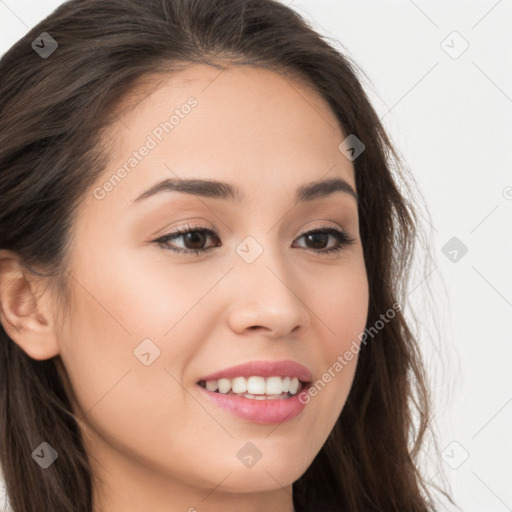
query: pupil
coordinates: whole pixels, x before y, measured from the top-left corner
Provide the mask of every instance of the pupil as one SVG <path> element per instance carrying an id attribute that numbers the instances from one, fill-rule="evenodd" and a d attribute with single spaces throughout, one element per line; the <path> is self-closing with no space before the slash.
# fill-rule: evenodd
<path id="1" fill-rule="evenodd" d="M 186 239 L 187 241 L 191 241 L 193 245 L 193 247 L 187 247 L 193 249 L 202 248 L 201 245 L 201 239 L 204 238 L 204 234 L 196 231 L 194 232 L 190 232 L 186 234 Z M 199 246 L 195 246 L 194 244 L 198 242 L 198 237 L 199 239 Z"/>
<path id="2" fill-rule="evenodd" d="M 315 233 L 313 234 L 308 235 L 308 238 L 312 239 L 315 248 L 321 248 L 326 244 L 328 235 L 324 233 Z M 320 244 L 317 243 L 320 242 Z"/>

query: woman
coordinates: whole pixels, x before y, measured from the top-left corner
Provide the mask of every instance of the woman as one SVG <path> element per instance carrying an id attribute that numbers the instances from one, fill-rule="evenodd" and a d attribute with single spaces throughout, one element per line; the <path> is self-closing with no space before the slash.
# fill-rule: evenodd
<path id="1" fill-rule="evenodd" d="M 390 169 L 400 162 L 348 59 L 331 47 L 292 10 L 273 0 L 73 0 L 62 5 L 10 49 L 0 62 L 0 148 L 1 460 L 8 497 L 14 511 L 287 511 L 428 511 L 434 504 L 415 460 L 430 423 L 428 394 L 417 344 L 404 317 L 399 289 L 406 279 L 415 238 L 415 216 Z"/>

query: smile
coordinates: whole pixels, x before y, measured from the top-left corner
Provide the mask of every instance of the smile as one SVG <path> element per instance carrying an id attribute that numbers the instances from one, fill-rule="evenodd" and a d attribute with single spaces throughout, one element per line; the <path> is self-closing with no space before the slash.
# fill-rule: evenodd
<path id="1" fill-rule="evenodd" d="M 223 378 L 216 380 L 200 381 L 199 385 L 210 391 L 226 395 L 239 396 L 250 399 L 262 400 L 269 399 L 285 399 L 290 398 L 298 393 L 304 385 L 297 377 L 289 377 L 271 376 L 266 378 L 262 376 L 255 376 L 245 377 L 242 376 L 231 379 Z"/>
<path id="2" fill-rule="evenodd" d="M 237 417 L 242 418 L 253 423 L 268 424 L 274 424 L 288 421 L 298 416 L 303 410 L 306 404 L 299 400 L 300 393 L 307 391 L 312 381 L 311 372 L 304 366 L 292 361 L 253 361 L 217 372 L 201 378 L 196 382 L 200 389 L 215 405 Z"/>

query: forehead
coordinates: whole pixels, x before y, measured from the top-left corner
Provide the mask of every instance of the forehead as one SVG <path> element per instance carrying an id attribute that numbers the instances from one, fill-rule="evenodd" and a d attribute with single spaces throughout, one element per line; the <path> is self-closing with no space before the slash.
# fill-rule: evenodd
<path id="1" fill-rule="evenodd" d="M 192 65 L 172 75 L 147 76 L 120 105 L 117 114 L 119 120 L 111 130 L 110 173 L 132 161 L 133 169 L 118 189 L 124 191 L 116 196 L 131 200 L 159 177 L 213 178 L 222 181 L 240 183 L 240 188 L 249 192 L 260 187 L 286 187 L 288 182 L 295 192 L 297 183 L 337 176 L 342 177 L 355 188 L 352 164 L 340 153 L 338 147 L 344 136 L 336 117 L 322 97 L 307 82 L 267 69 L 248 66 L 238 66 L 221 69 L 205 65 Z M 151 148 L 142 159 L 133 162 L 133 154 L 145 145 Z"/>

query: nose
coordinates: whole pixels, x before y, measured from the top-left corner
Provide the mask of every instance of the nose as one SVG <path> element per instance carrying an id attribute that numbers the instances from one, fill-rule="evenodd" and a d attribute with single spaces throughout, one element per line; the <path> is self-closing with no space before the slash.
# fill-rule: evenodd
<path id="1" fill-rule="evenodd" d="M 256 260 L 251 263 L 241 260 L 236 263 L 230 277 L 233 288 L 229 296 L 230 302 L 228 320 L 231 327 L 237 334 L 247 334 L 253 331 L 271 338 L 279 338 L 288 336 L 307 329 L 310 324 L 310 309 L 306 303 L 307 297 L 307 291 L 301 287 L 301 280 L 299 275 L 295 275 L 292 268 L 283 261 L 283 256 L 274 251 L 265 250 Z"/>

